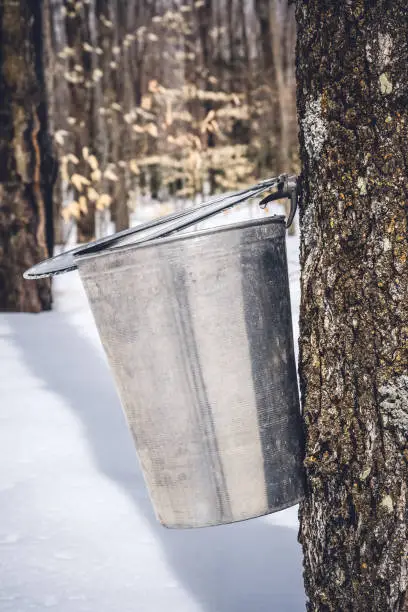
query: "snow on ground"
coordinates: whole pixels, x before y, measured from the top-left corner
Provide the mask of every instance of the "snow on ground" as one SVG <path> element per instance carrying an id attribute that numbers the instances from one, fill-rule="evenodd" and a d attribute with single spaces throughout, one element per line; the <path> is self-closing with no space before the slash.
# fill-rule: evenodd
<path id="1" fill-rule="evenodd" d="M 296 612 L 304 609 L 300 547 L 297 542 L 297 507 L 269 516 L 227 526 L 187 531 L 166 530 L 155 519 L 136 458 L 135 452 L 77 272 L 57 277 L 54 283 L 55 311 L 39 315 L 0 314 L 0 397 L 0 612 L 19 612 L 53 610 L 64 612 Z M 298 239 L 289 238 L 288 249 L 294 325 L 296 335 L 299 297 Z"/>

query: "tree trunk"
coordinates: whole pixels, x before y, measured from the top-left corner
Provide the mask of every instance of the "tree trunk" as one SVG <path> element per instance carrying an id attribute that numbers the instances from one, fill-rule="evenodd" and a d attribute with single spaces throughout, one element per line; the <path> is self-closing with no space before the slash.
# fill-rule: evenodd
<path id="1" fill-rule="evenodd" d="M 80 161 L 76 168 L 76 173 L 87 175 L 88 165 L 83 158 L 83 149 L 88 147 L 92 154 L 98 154 L 98 135 L 96 113 L 96 84 L 94 80 L 94 71 L 97 66 L 97 58 L 96 54 L 87 50 L 83 45 L 89 45 L 93 47 L 96 42 L 92 26 L 95 21 L 95 0 L 84 3 L 73 0 L 64 0 L 65 14 L 65 33 L 67 45 L 71 52 L 68 61 L 68 84 L 69 96 L 66 104 L 69 115 L 66 127 L 72 132 L 74 143 L 74 148 L 73 152 Z M 78 242 L 87 242 L 95 238 L 95 202 L 88 199 L 86 212 L 82 211 L 77 221 Z M 74 192 L 76 201 L 81 196 L 82 192 L 75 187 Z M 74 124 L 70 127 L 69 119 Z"/>
<path id="2" fill-rule="evenodd" d="M 47 103 L 48 130 L 50 145 L 53 157 L 57 157 L 58 152 L 53 142 L 53 138 L 56 132 L 62 124 L 65 129 L 65 116 L 63 119 L 63 110 L 68 94 L 67 84 L 63 76 L 63 71 L 58 62 L 58 54 L 66 47 L 65 38 L 61 22 L 61 8 L 63 0 L 42 0 L 43 24 L 42 38 L 43 42 L 43 63 L 44 71 L 47 76 L 45 80 Z M 61 210 L 64 197 L 61 178 L 58 173 L 57 164 L 55 164 L 55 182 L 53 188 L 53 216 L 54 238 L 55 244 L 63 244 L 63 232 Z"/>
<path id="3" fill-rule="evenodd" d="M 407 505 L 408 462 L 408 288 L 407 245 L 408 159 L 408 24 L 406 0 L 342 0 L 338 3 L 324 0 L 297 1 L 298 46 L 297 51 L 298 107 L 302 168 L 301 203 L 301 238 L 302 292 L 300 326 L 300 375 L 307 440 L 305 461 L 307 482 L 306 498 L 301 507 L 300 539 L 304 550 L 304 573 L 309 610 L 380 611 L 407 609 L 408 562 Z"/>
<path id="4" fill-rule="evenodd" d="M 47 279 L 39 281 L 24 281 L 22 275 L 24 270 L 52 253 L 53 243 L 52 212 L 52 187 L 55 176 L 55 168 L 47 133 L 47 114 L 42 56 L 42 3 L 28 0 L 0 0 L 0 229 L 0 310 L 37 312 L 51 308 L 51 286 Z"/>
<path id="5" fill-rule="evenodd" d="M 281 145 L 282 143 L 282 133 L 281 110 L 278 89 L 278 62 L 273 50 L 276 49 L 274 41 L 275 32 L 273 31 L 271 19 L 272 15 L 272 4 L 270 0 L 255 0 L 255 8 L 259 25 L 259 31 L 262 53 L 262 62 L 264 81 L 267 85 L 269 90 L 269 101 L 270 113 L 269 124 L 272 128 L 271 133 L 266 133 L 262 135 L 264 152 L 267 167 L 273 166 L 274 173 L 278 174 L 282 172 L 287 171 L 285 167 L 285 160 L 282 155 Z"/>

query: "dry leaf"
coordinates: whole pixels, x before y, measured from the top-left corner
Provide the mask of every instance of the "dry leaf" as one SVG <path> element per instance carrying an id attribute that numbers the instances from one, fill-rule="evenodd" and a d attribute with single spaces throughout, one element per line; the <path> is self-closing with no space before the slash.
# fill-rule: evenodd
<path id="1" fill-rule="evenodd" d="M 141 104 L 141 108 L 145 110 L 150 110 L 152 106 L 152 100 L 151 96 L 145 95 L 142 97 Z"/>
<path id="2" fill-rule="evenodd" d="M 129 112 L 124 115 L 124 119 L 127 124 L 131 124 L 133 120 L 133 118 L 132 113 Z"/>
<path id="3" fill-rule="evenodd" d="M 90 155 L 87 160 L 92 170 L 96 170 L 98 167 L 98 161 L 95 155 Z"/>
<path id="4" fill-rule="evenodd" d="M 100 169 L 98 168 L 91 173 L 91 180 L 94 182 L 98 182 L 100 181 L 102 177 L 102 173 Z"/>
<path id="5" fill-rule="evenodd" d="M 101 210 L 105 209 L 106 208 L 111 204 L 112 198 L 107 194 L 101 194 L 96 203 L 96 209 Z"/>
<path id="6" fill-rule="evenodd" d="M 90 181 L 85 177 L 77 173 L 74 173 L 71 177 L 71 182 L 79 192 L 81 192 L 84 185 L 90 185 Z"/>
<path id="7" fill-rule="evenodd" d="M 66 162 L 70 162 L 76 165 L 79 163 L 79 160 L 74 154 L 70 153 L 66 155 L 65 158 L 68 161 Z"/>
<path id="8" fill-rule="evenodd" d="M 158 91 L 158 81 L 155 79 L 151 80 L 150 80 L 148 84 L 148 91 L 154 93 Z"/>
<path id="9" fill-rule="evenodd" d="M 80 213 L 86 214 L 88 212 L 87 199 L 84 197 L 86 196 L 80 196 L 78 204 L 78 209 Z"/>
<path id="10" fill-rule="evenodd" d="M 69 133 L 68 131 L 64 130 L 59 130 L 54 134 L 54 138 L 58 145 L 63 146 L 64 144 L 64 139 Z"/>
<path id="11" fill-rule="evenodd" d="M 150 123 L 146 125 L 145 130 L 148 133 L 153 137 L 156 138 L 158 137 L 158 130 L 157 126 L 153 123 Z"/>
<path id="12" fill-rule="evenodd" d="M 100 197 L 98 192 L 92 187 L 89 187 L 87 191 L 87 196 L 89 200 L 89 201 L 93 202 L 97 201 L 99 197 Z"/>
<path id="13" fill-rule="evenodd" d="M 61 161 L 60 168 L 60 172 L 62 180 L 63 181 L 68 183 L 69 181 L 69 175 L 67 169 L 67 163 L 66 159 L 62 159 Z"/>
<path id="14" fill-rule="evenodd" d="M 95 82 L 97 82 L 101 79 L 103 75 L 103 71 L 97 68 L 97 69 L 94 70 L 92 74 L 92 77 Z"/>
<path id="15" fill-rule="evenodd" d="M 131 159 L 129 163 L 129 167 L 130 169 L 134 174 L 138 175 L 140 174 L 140 170 L 138 165 L 134 159 Z"/>
<path id="16" fill-rule="evenodd" d="M 68 220 L 71 216 L 77 219 L 81 216 L 80 215 L 79 205 L 77 201 L 71 201 L 70 204 L 62 209 L 62 214 L 65 220 Z"/>
<path id="17" fill-rule="evenodd" d="M 79 75 L 75 72 L 70 72 L 68 71 L 64 73 L 64 75 L 65 79 L 69 82 L 75 84 L 82 82 L 83 82 L 83 77 Z"/>
<path id="18" fill-rule="evenodd" d="M 119 180 L 117 175 L 109 168 L 107 168 L 104 172 L 103 176 L 107 179 L 115 182 Z"/>
<path id="19" fill-rule="evenodd" d="M 58 57 L 62 58 L 63 59 L 70 57 L 74 57 L 75 55 L 75 51 L 72 47 L 66 46 L 62 51 L 58 53 Z"/>

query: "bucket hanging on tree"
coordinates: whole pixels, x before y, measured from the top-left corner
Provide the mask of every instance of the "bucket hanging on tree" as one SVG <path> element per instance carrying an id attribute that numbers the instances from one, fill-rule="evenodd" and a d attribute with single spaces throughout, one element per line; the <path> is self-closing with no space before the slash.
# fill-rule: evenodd
<path id="1" fill-rule="evenodd" d="M 290 195 L 296 198 L 293 176 L 265 181 L 248 190 L 216 199 L 196 209 L 171 215 L 78 248 L 35 266 L 26 273 L 28 279 L 78 268 L 116 384 L 133 438 L 153 505 L 160 522 L 168 527 L 198 527 L 228 523 L 271 513 L 297 503 L 303 492 L 302 463 L 303 441 L 293 343 L 285 238 L 286 230 L 285 217 L 278 216 L 189 233 L 177 232 L 205 218 L 276 186 L 279 190 L 263 201 Z"/>

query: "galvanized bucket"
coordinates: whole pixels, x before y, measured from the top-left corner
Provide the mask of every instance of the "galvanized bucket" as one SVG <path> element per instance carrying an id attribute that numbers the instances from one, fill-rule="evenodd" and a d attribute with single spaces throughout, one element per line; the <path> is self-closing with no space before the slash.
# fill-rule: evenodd
<path id="1" fill-rule="evenodd" d="M 303 440 L 293 343 L 285 239 L 285 218 L 280 216 L 203 231 L 177 235 L 108 249 L 100 252 L 76 252 L 75 259 L 115 379 L 156 514 L 164 526 L 181 528 L 217 525 L 247 519 L 277 511 L 297 503 L 303 492 L 302 463 Z"/>

